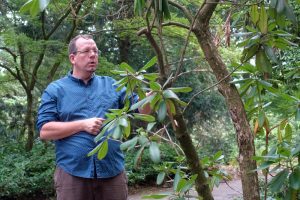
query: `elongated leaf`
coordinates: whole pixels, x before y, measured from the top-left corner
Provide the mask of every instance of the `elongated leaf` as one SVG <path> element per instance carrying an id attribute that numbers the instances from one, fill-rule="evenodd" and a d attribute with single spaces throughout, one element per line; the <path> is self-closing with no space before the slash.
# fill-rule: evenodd
<path id="1" fill-rule="evenodd" d="M 142 108 L 146 103 L 150 103 L 150 102 L 154 97 L 155 96 L 151 95 L 147 97 L 138 102 L 131 106 L 130 111 L 137 110 L 135 109 Z"/>
<path id="2" fill-rule="evenodd" d="M 262 111 L 260 111 L 258 117 L 259 128 L 260 127 L 262 127 L 265 121 L 265 113 Z"/>
<path id="3" fill-rule="evenodd" d="M 144 74 L 145 79 L 152 81 L 155 81 L 159 76 L 159 74 L 157 73 L 151 73 L 147 74 Z"/>
<path id="4" fill-rule="evenodd" d="M 190 179 L 191 180 L 189 180 L 185 183 L 184 187 L 181 188 L 181 192 L 184 193 L 191 189 L 193 186 L 197 177 L 197 175 L 192 175 Z"/>
<path id="5" fill-rule="evenodd" d="M 252 21 L 254 25 L 256 25 L 259 19 L 259 15 L 258 8 L 257 4 L 255 4 L 251 6 L 250 11 L 250 15 L 251 21 Z"/>
<path id="6" fill-rule="evenodd" d="M 288 141 L 289 142 L 291 142 L 292 138 L 292 128 L 290 124 L 287 124 L 285 128 L 285 134 L 284 139 Z"/>
<path id="7" fill-rule="evenodd" d="M 284 183 L 287 179 L 289 173 L 288 169 L 285 169 L 280 172 L 274 177 L 272 179 L 269 183 L 269 187 L 271 191 L 275 193 L 276 192 L 280 191 L 280 190 L 282 187 Z"/>
<path id="8" fill-rule="evenodd" d="M 131 66 L 124 62 L 123 61 L 120 65 L 120 69 L 121 67 L 122 69 L 127 71 L 133 74 L 135 74 L 135 71 Z"/>
<path id="9" fill-rule="evenodd" d="M 156 183 L 157 185 L 161 185 L 163 182 L 166 175 L 166 173 L 164 172 L 160 172 L 157 176 Z"/>
<path id="10" fill-rule="evenodd" d="M 161 101 L 162 97 L 159 93 L 153 94 L 154 96 L 154 97 L 150 103 L 150 106 L 152 110 L 154 109 L 156 104 L 160 101 Z"/>
<path id="11" fill-rule="evenodd" d="M 108 142 L 109 141 L 105 140 L 100 144 L 100 146 L 97 157 L 100 161 L 101 160 L 107 155 L 108 149 Z"/>
<path id="12" fill-rule="evenodd" d="M 162 90 L 161 89 L 161 85 L 159 83 L 155 82 L 150 82 L 150 86 L 151 90 L 156 91 Z"/>
<path id="13" fill-rule="evenodd" d="M 260 31 L 264 34 L 266 34 L 268 31 L 268 18 L 264 5 L 262 5 L 260 11 L 260 16 L 259 14 L 260 18 L 258 24 Z"/>
<path id="14" fill-rule="evenodd" d="M 139 144 L 142 145 L 147 145 L 148 141 L 149 142 L 148 138 L 143 135 L 141 135 L 138 139 Z"/>
<path id="15" fill-rule="evenodd" d="M 168 4 L 168 0 L 162 0 L 162 6 L 163 14 L 165 19 L 171 19 L 171 14 L 170 13 Z"/>
<path id="16" fill-rule="evenodd" d="M 182 188 L 186 186 L 187 182 L 185 179 L 181 178 L 178 183 L 176 190 L 176 192 L 181 192 Z"/>
<path id="17" fill-rule="evenodd" d="M 138 139 L 138 137 L 135 137 L 125 142 L 120 145 L 120 149 L 123 151 L 128 150 L 128 151 L 133 148 L 134 148 L 137 143 Z"/>
<path id="18" fill-rule="evenodd" d="M 120 125 L 117 125 L 113 131 L 112 136 L 114 139 L 120 139 L 122 136 L 122 129 Z"/>
<path id="19" fill-rule="evenodd" d="M 167 114 L 167 110 L 166 103 L 165 101 L 162 101 L 159 106 L 157 113 L 157 117 L 159 122 L 162 122 L 165 118 Z"/>
<path id="20" fill-rule="evenodd" d="M 160 151 L 157 143 L 155 142 L 151 142 L 150 145 L 149 151 L 151 160 L 156 163 L 159 163 L 160 161 Z"/>
<path id="21" fill-rule="evenodd" d="M 179 100 L 178 96 L 171 90 L 167 89 L 168 90 L 164 90 L 163 93 L 164 98 L 169 99 L 170 98 L 174 99 Z"/>
<path id="22" fill-rule="evenodd" d="M 261 49 L 257 52 L 256 57 L 256 66 L 259 71 L 264 72 L 271 74 L 272 72 L 272 66 L 266 55 L 264 50 L 262 49 Z"/>
<path id="23" fill-rule="evenodd" d="M 124 118 L 120 118 L 119 121 L 119 125 L 124 126 L 122 127 L 127 127 L 128 125 L 128 123 L 127 119 Z"/>
<path id="24" fill-rule="evenodd" d="M 300 189 L 300 170 L 298 166 L 297 169 L 296 167 L 292 173 L 291 173 L 289 177 L 289 181 L 290 185 L 293 189 L 298 190 Z"/>
<path id="25" fill-rule="evenodd" d="M 94 149 L 87 154 L 88 157 L 93 155 L 93 154 L 97 153 L 100 148 L 102 144 L 102 143 L 98 145 L 94 148 Z"/>
<path id="26" fill-rule="evenodd" d="M 143 114 L 133 113 L 133 116 L 137 119 L 139 119 L 143 121 L 150 122 L 154 122 L 155 121 L 155 117 L 151 116 L 152 115 Z"/>
<path id="27" fill-rule="evenodd" d="M 174 115 L 176 114 L 176 109 L 174 104 L 172 100 L 168 99 L 166 100 L 167 106 L 167 107 L 173 116 Z"/>
<path id="28" fill-rule="evenodd" d="M 135 0 L 134 3 L 134 13 L 137 15 L 142 16 L 143 14 L 143 10 L 145 5 L 145 1 L 143 0 Z"/>
<path id="29" fill-rule="evenodd" d="M 154 65 L 157 61 L 157 57 L 156 56 L 154 57 L 145 65 L 138 71 L 141 72 L 144 70 L 146 70 Z"/>
<path id="30" fill-rule="evenodd" d="M 176 93 L 179 92 L 183 93 L 187 93 L 192 91 L 192 88 L 190 87 L 178 87 L 176 88 L 169 88 L 167 89 L 171 90 Z"/>
<path id="31" fill-rule="evenodd" d="M 152 122 L 154 123 L 148 123 L 146 131 L 147 129 L 148 133 L 154 126 L 156 123 L 157 122 Z"/>
<path id="32" fill-rule="evenodd" d="M 180 173 L 180 169 L 178 168 L 175 175 L 173 185 L 173 190 L 176 191 L 177 191 L 178 184 L 181 178 Z"/>
<path id="33" fill-rule="evenodd" d="M 131 124 L 132 123 L 128 122 L 128 126 L 124 128 L 124 134 L 125 138 L 128 138 L 130 136 L 131 132 Z"/>
<path id="34" fill-rule="evenodd" d="M 142 199 L 162 199 L 169 196 L 169 194 L 154 194 L 152 195 L 148 195 L 142 196 Z"/>

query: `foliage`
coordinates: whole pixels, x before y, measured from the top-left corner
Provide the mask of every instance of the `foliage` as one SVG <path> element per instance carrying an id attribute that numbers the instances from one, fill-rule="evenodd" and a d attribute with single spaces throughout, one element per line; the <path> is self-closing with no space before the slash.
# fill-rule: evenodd
<path id="1" fill-rule="evenodd" d="M 48 148 L 45 148 L 45 144 L 39 141 L 36 141 L 34 147 L 31 152 L 25 152 L 22 146 L 17 143 L 13 140 L 6 140 L 2 137 L 3 146 L 0 149 L 0 199 L 4 198 L 14 199 L 30 197 L 32 198 L 44 196 L 45 197 L 54 195 L 53 183 L 54 163 L 54 150 L 52 145 L 48 145 Z"/>

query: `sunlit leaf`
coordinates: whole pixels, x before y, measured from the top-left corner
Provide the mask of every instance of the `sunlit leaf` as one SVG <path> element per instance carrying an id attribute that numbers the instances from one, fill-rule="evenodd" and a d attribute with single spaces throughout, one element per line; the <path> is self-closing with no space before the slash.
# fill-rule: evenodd
<path id="1" fill-rule="evenodd" d="M 192 91 L 192 88 L 190 87 L 179 87 L 175 88 L 169 88 L 167 89 L 171 90 L 176 93 L 178 92 L 187 93 Z"/>
<path id="2" fill-rule="evenodd" d="M 260 15 L 258 16 L 260 16 L 258 24 L 258 26 L 260 30 L 263 34 L 266 34 L 268 30 L 268 16 L 265 8 L 264 5 L 262 5 L 260 11 Z"/>
<path id="3" fill-rule="evenodd" d="M 120 65 L 120 69 L 121 67 L 122 69 L 127 71 L 133 74 L 135 74 L 135 71 L 131 66 L 124 62 L 123 61 Z"/>
<path id="4" fill-rule="evenodd" d="M 109 141 L 105 140 L 100 144 L 100 146 L 97 156 L 98 159 L 101 160 L 107 155 L 108 149 L 108 142 Z"/>
<path id="5" fill-rule="evenodd" d="M 169 196 L 169 194 L 154 194 L 152 195 L 148 195 L 142 196 L 142 199 L 162 199 Z"/>
<path id="6" fill-rule="evenodd" d="M 157 61 L 157 57 L 156 56 L 152 58 L 147 64 L 142 67 L 139 71 L 140 72 L 144 70 L 146 70 L 154 65 Z"/>
<path id="7" fill-rule="evenodd" d="M 155 121 L 155 117 L 154 117 L 150 115 L 145 114 L 133 113 L 133 116 L 137 119 L 148 122 L 154 122 Z"/>

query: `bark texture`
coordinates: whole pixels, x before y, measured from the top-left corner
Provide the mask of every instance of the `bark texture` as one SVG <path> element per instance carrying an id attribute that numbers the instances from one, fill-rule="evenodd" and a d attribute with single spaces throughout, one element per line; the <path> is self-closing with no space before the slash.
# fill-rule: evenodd
<path id="1" fill-rule="evenodd" d="M 215 76 L 220 83 L 218 87 L 219 92 L 224 96 L 229 110 L 232 121 L 233 121 L 237 136 L 237 141 L 239 149 L 239 157 L 238 159 L 240 167 L 243 191 L 243 196 L 244 200 L 256 200 L 260 199 L 259 194 L 259 189 L 257 172 L 253 170 L 257 167 L 256 163 L 252 158 L 255 154 L 254 137 L 247 118 L 243 103 L 236 87 L 230 83 L 231 79 L 228 71 L 218 52 L 213 40 L 213 38 L 209 26 L 209 20 L 215 9 L 218 1 L 212 0 L 202 5 L 201 11 L 192 30 L 196 36 L 199 43 L 205 55 L 207 61 L 212 69 Z"/>

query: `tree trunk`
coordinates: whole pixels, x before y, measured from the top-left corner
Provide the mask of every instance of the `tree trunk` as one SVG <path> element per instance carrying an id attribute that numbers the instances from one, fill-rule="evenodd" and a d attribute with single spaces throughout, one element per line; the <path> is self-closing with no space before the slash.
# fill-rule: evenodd
<path id="1" fill-rule="evenodd" d="M 34 118 L 32 114 L 33 114 L 33 97 L 31 91 L 27 92 L 27 106 L 25 118 L 25 125 L 27 128 L 27 137 L 25 149 L 26 151 L 30 151 L 31 150 L 33 146 L 34 136 Z"/>
<path id="2" fill-rule="evenodd" d="M 122 62 L 126 62 L 126 63 L 128 62 L 129 50 L 131 46 L 130 40 L 129 36 L 127 36 L 123 39 L 124 38 L 120 39 L 119 40 L 119 50 L 120 56 L 119 60 L 120 58 L 120 63 Z"/>
<path id="3" fill-rule="evenodd" d="M 205 57 L 217 79 L 220 83 L 218 86 L 219 92 L 223 95 L 225 99 L 236 131 L 237 137 L 237 141 L 239 149 L 239 157 L 238 159 L 240 167 L 244 200 L 260 200 L 259 189 L 257 171 L 252 171 L 257 168 L 256 162 L 252 158 L 255 154 L 254 137 L 247 119 L 246 112 L 242 101 L 237 89 L 234 84 L 230 83 L 231 79 L 229 73 L 218 52 L 216 47 L 213 42 L 212 35 L 209 29 L 207 18 L 206 19 L 201 16 L 203 18 L 197 21 L 196 22 L 193 31 L 196 36 L 199 43 L 205 55 Z"/>
<path id="4" fill-rule="evenodd" d="M 189 168 L 192 172 L 192 174 L 197 174 L 197 178 L 195 182 L 195 188 L 199 196 L 200 196 L 205 200 L 213 200 L 213 197 L 208 184 L 207 178 L 205 177 L 203 168 L 201 165 L 197 152 L 190 136 L 187 130 L 186 123 L 183 118 L 181 111 L 177 108 L 176 115 L 174 116 L 174 120 L 176 120 L 175 133 L 176 139 L 178 140 L 187 160 L 187 161 Z"/>

